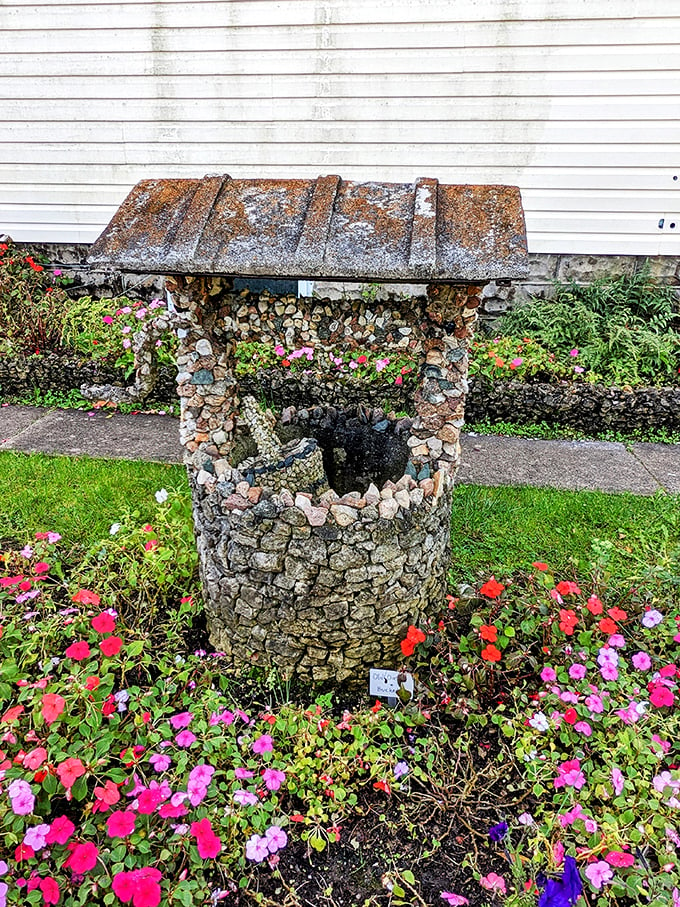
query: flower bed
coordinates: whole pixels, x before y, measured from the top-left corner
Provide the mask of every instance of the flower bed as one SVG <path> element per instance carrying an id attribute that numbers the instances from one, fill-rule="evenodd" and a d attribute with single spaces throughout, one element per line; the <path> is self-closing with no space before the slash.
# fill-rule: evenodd
<path id="1" fill-rule="evenodd" d="M 0 803 L 4 855 L 0 862 L 0 901 L 12 904 L 264 904 L 302 904 L 295 891 L 314 904 L 436 904 L 500 904 L 551 907 L 577 903 L 582 890 L 597 907 L 643 903 L 661 907 L 679 903 L 680 794 L 678 697 L 680 626 L 676 553 L 630 585 L 607 588 L 607 544 L 602 542 L 594 579 L 586 584 L 553 576 L 546 563 L 535 562 L 530 573 L 513 581 L 491 578 L 476 591 L 467 587 L 443 601 L 440 612 L 406 633 L 401 652 L 418 677 L 415 698 L 393 710 L 344 693 L 287 689 L 276 677 L 232 675 L 224 668 L 219 653 L 196 650 L 185 633 L 200 634 L 195 593 L 195 559 L 185 510 L 176 496 L 160 490 L 154 522 L 142 525 L 128 514 L 84 555 L 61 562 L 62 539 L 51 531 L 1 556 Z"/>

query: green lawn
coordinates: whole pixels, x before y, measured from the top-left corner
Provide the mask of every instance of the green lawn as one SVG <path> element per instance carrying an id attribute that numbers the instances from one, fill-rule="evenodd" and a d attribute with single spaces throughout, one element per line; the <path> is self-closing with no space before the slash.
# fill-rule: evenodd
<path id="1" fill-rule="evenodd" d="M 594 492 L 570 492 L 522 487 L 496 487 L 459 486 L 455 491 L 452 518 L 453 555 L 451 576 L 454 581 L 472 581 L 493 571 L 498 577 L 529 567 L 534 560 L 543 560 L 562 573 L 588 572 L 597 553 L 598 539 L 614 545 L 609 554 L 612 577 L 626 578 L 642 565 L 663 561 L 671 550 L 680 546 L 680 523 L 675 496 L 642 497 Z M 140 522 L 151 518 L 155 507 L 154 492 L 163 487 L 189 494 L 184 467 L 151 463 L 19 454 L 4 451 L 0 456 L 0 538 L 24 542 L 37 531 L 56 530 L 72 545 L 88 545 L 104 536 L 125 510 L 138 511 Z"/>
<path id="2" fill-rule="evenodd" d="M 0 460 L 0 539 L 28 540 L 36 531 L 54 531 L 60 533 L 71 544 L 86 544 L 108 535 L 108 530 L 125 509 L 138 510 L 142 521 L 149 518 L 155 505 L 154 494 L 159 488 L 188 490 L 185 470 L 182 466 L 152 463 L 94 459 L 1 452 Z"/>

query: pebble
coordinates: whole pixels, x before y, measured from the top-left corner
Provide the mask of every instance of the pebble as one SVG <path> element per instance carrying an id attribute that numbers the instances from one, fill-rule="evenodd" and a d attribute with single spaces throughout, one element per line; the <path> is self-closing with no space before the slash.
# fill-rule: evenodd
<path id="1" fill-rule="evenodd" d="M 354 522 L 358 519 L 358 512 L 354 508 L 340 504 L 335 504 L 331 506 L 330 511 L 337 523 L 341 526 L 347 526 Z"/>
<path id="2" fill-rule="evenodd" d="M 395 498 L 387 498 L 382 500 L 378 506 L 380 517 L 383 519 L 391 520 L 395 517 L 400 507 Z"/>

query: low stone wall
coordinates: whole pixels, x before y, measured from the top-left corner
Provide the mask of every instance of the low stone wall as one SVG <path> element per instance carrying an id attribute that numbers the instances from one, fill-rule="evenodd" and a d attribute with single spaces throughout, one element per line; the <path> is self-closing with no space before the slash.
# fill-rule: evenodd
<path id="1" fill-rule="evenodd" d="M 492 422 L 505 421 L 533 424 L 543 422 L 591 433 L 607 430 L 629 432 L 652 428 L 680 429 L 680 387 L 645 387 L 625 390 L 621 388 L 575 382 L 570 384 L 529 384 L 518 381 L 492 382 L 472 380 L 466 404 L 466 421 L 488 420 Z"/>
<path id="2" fill-rule="evenodd" d="M 546 423 L 592 433 L 605 430 L 630 432 L 651 427 L 680 430 L 680 387 L 643 387 L 630 390 L 578 382 L 563 384 L 489 381 L 473 378 L 469 382 L 465 416 L 467 423 L 488 420 L 492 422 L 509 421 L 528 424 Z M 327 382 L 320 381 L 318 376 L 275 371 L 261 371 L 256 374 L 242 377 L 239 382 L 242 392 L 251 394 L 280 410 L 292 405 L 298 409 L 326 406 L 344 408 L 348 401 L 377 410 L 414 413 L 414 386 L 407 384 L 400 386 L 362 383 L 350 380 Z M 126 384 L 124 372 L 95 362 L 78 362 L 54 355 L 0 359 L 0 394 L 25 396 L 36 389 L 68 392 L 85 384 Z M 176 403 L 175 369 L 163 367 L 153 399 L 161 403 Z"/>
<path id="3" fill-rule="evenodd" d="M 0 357 L 0 393 L 4 395 L 14 395 L 19 396 L 30 395 L 34 390 L 66 392 L 79 389 L 83 384 L 94 385 L 110 384 L 123 385 L 129 384 L 132 379 L 126 380 L 125 371 L 99 361 L 81 360 L 67 356 L 52 354 L 36 356 Z M 176 369 L 172 367 L 164 367 L 159 370 L 159 376 L 153 398 L 159 402 L 176 403 Z"/>

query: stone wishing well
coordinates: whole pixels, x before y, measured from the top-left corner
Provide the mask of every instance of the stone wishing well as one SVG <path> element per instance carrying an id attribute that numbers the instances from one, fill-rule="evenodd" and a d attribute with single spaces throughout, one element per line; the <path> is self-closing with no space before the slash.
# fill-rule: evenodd
<path id="1" fill-rule="evenodd" d="M 357 183 L 330 176 L 310 181 L 218 178 L 151 180 L 138 183 L 90 252 L 90 263 L 131 271 L 162 274 L 181 323 L 177 381 L 181 405 L 180 434 L 192 489 L 194 519 L 210 634 L 214 645 L 236 661 L 261 663 L 316 680 L 364 682 L 366 667 L 397 667 L 406 627 L 442 604 L 450 555 L 450 516 L 453 481 L 459 463 L 470 344 L 482 287 L 488 280 L 525 276 L 527 252 L 520 193 L 515 187 L 441 185 L 433 178 L 411 184 Z M 406 351 L 418 358 L 420 371 L 409 418 L 356 404 L 349 389 L 342 404 L 301 408 L 296 400 L 284 401 L 283 419 L 262 410 L 254 397 L 240 394 L 234 355 L 237 343 L 251 342 L 311 351 L 317 364 L 343 349 L 388 357 Z M 234 291 L 234 276 L 425 283 L 427 295 L 377 302 L 364 298 L 335 301 Z"/>

